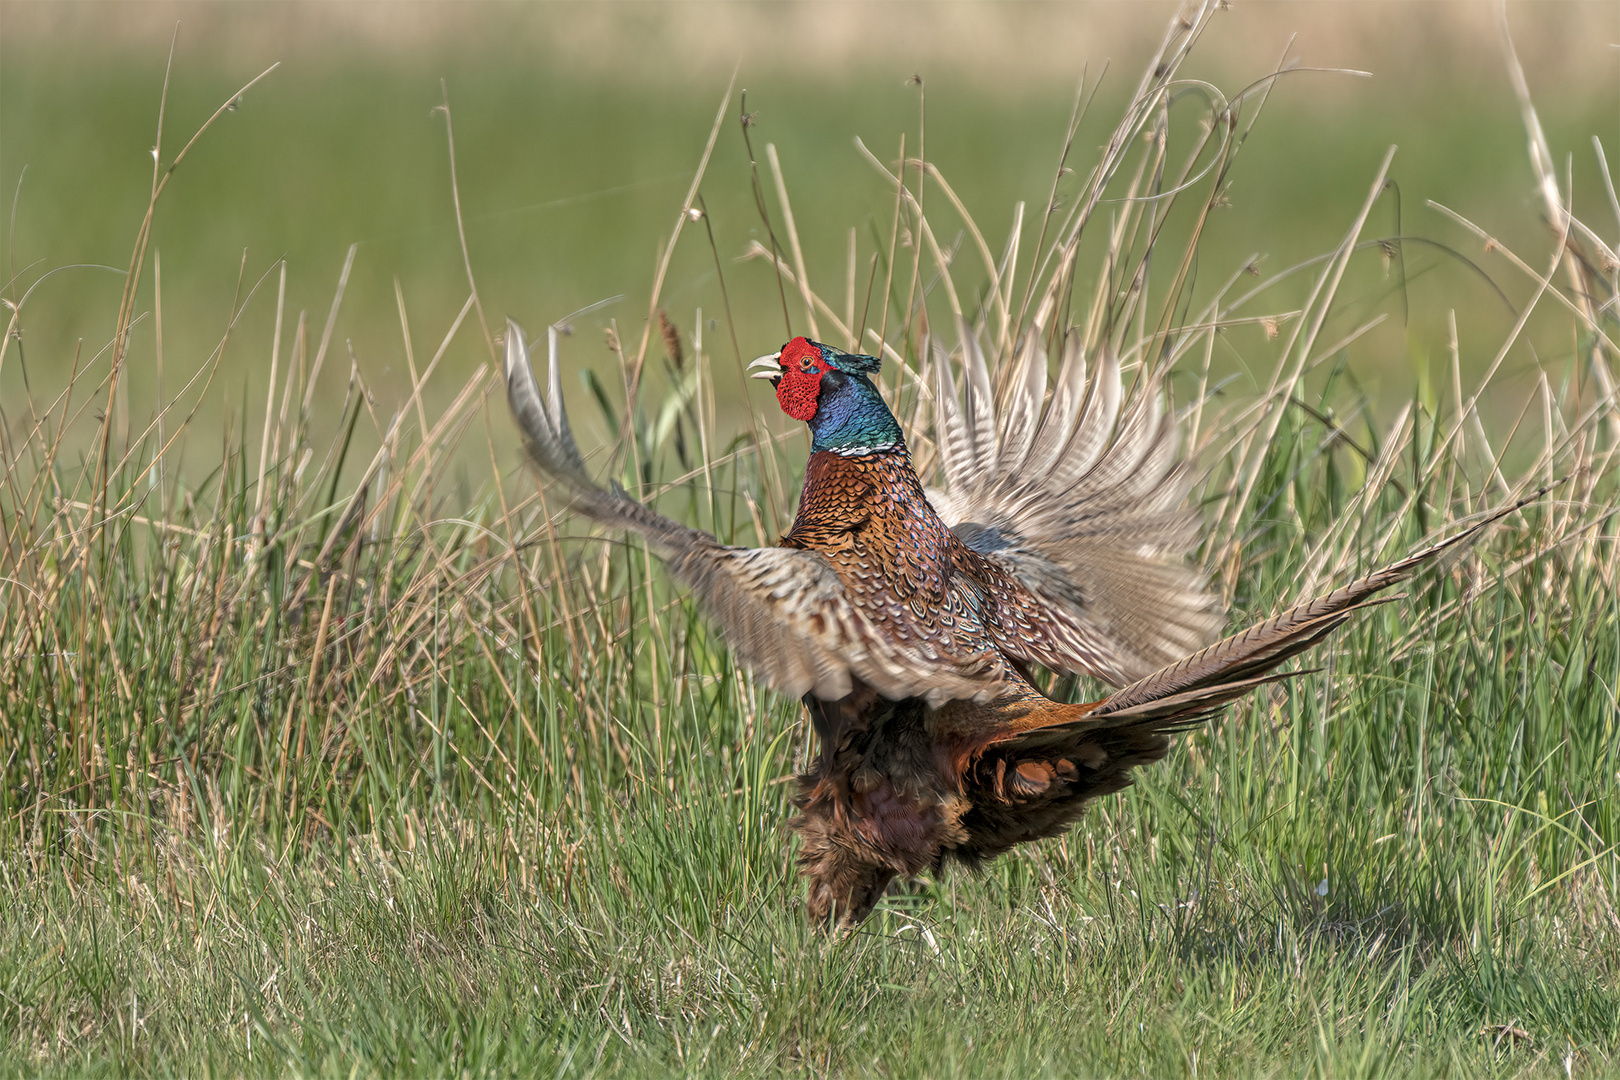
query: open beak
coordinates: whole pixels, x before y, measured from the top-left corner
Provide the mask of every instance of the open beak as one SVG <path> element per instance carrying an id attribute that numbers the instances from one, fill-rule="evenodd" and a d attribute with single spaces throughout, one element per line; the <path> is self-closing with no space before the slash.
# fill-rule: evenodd
<path id="1" fill-rule="evenodd" d="M 780 361 L 780 350 L 779 352 L 759 357 L 751 362 L 747 368 L 752 372 L 750 378 L 778 380 L 781 376 Z M 753 369 L 765 369 L 756 371 Z"/>

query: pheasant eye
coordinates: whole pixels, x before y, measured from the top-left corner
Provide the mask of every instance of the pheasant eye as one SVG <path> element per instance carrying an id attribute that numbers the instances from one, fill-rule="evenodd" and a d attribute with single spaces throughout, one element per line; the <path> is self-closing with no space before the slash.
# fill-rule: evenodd
<path id="1" fill-rule="evenodd" d="M 812 373 L 817 370 L 813 357 L 806 355 L 800 358 L 801 371 L 808 373 Z"/>

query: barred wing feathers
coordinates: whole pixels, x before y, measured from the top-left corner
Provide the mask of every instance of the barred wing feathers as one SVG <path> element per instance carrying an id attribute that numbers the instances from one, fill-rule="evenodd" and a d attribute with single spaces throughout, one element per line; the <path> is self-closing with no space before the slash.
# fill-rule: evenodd
<path id="1" fill-rule="evenodd" d="M 505 367 L 509 402 L 531 459 L 541 472 L 562 487 L 573 510 L 605 526 L 637 534 L 691 592 L 722 631 L 739 660 L 775 690 L 795 698 L 809 692 L 830 701 L 847 695 L 856 677 L 888 698 L 925 697 L 934 706 L 953 699 L 987 700 L 1000 690 L 1001 662 L 994 654 L 942 655 L 936 647 L 915 648 L 892 641 L 850 602 L 832 565 L 816 552 L 783 548 L 744 548 L 722 544 L 711 534 L 686 526 L 629 497 L 617 484 L 607 491 L 591 481 L 569 428 L 553 338 L 547 393 L 542 395 L 533 374 L 526 339 L 520 327 L 507 322 Z"/>
<path id="2" fill-rule="evenodd" d="M 1059 670 L 1095 675 L 1119 686 L 1207 644 L 1219 629 L 1222 613 L 1200 574 L 1183 561 L 1197 540 L 1198 514 L 1185 504 L 1192 477 L 1177 457 L 1177 428 L 1151 385 L 1124 404 L 1117 358 L 1102 351 L 1092 378 L 1078 338 L 1067 339 L 1058 373 L 1048 395 L 1047 356 L 1034 333 L 1022 340 L 1006 379 L 1005 404 L 998 410 L 986 360 L 972 331 L 963 328 L 962 390 L 958 391 L 944 351 L 933 349 L 939 454 L 944 490 L 927 493 L 943 520 L 968 546 L 1016 578 L 1033 595 L 1001 597 L 1010 608 L 1001 620 L 1009 625 L 1040 623 L 1042 632 L 999 642 L 1012 655 Z"/>

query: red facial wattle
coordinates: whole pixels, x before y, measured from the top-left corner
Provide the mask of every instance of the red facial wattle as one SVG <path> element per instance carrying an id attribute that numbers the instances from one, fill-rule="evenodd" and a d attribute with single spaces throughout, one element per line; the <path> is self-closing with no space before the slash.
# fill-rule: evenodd
<path id="1" fill-rule="evenodd" d="M 780 406 L 787 415 L 802 422 L 809 422 L 817 412 L 822 377 L 826 369 L 820 350 L 803 337 L 796 338 L 784 347 L 780 355 L 782 374 L 776 385 L 776 393 Z"/>
<path id="2" fill-rule="evenodd" d="M 807 422 L 813 418 L 817 410 L 821 378 L 819 374 L 805 374 L 794 371 L 783 375 L 776 387 L 776 393 L 780 406 L 787 415 L 802 422 Z"/>

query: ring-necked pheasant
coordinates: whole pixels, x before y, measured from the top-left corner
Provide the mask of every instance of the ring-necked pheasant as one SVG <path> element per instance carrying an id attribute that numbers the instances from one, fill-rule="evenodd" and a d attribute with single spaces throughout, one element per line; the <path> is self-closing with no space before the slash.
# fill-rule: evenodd
<path id="1" fill-rule="evenodd" d="M 590 480 L 569 429 L 554 350 L 546 397 L 535 383 L 522 330 L 508 322 L 505 365 L 510 403 L 535 464 L 564 487 L 574 509 L 603 524 L 638 533 L 717 622 L 740 660 L 777 691 L 803 699 L 820 740 L 820 758 L 800 781 L 798 830 L 811 918 L 852 924 L 866 917 L 891 880 L 941 868 L 950 859 L 973 865 L 1023 842 L 1061 833 L 1094 798 L 1126 787 L 1130 769 L 1165 756 L 1171 733 L 1260 685 L 1288 677 L 1272 669 L 1322 639 L 1371 598 L 1496 519 L 1197 652 L 1213 635 L 1221 615 L 1184 559 L 1198 520 L 1184 505 L 1188 480 L 1175 455 L 1175 429 L 1151 388 L 1121 417 L 1119 371 L 1107 356 L 1089 381 L 1078 347 L 1068 350 L 1049 396 L 1046 355 L 1032 342 L 1021 348 L 1011 403 L 997 412 L 983 358 L 970 347 L 960 397 L 943 362 L 936 363 L 938 441 L 948 493 L 924 493 L 899 425 L 869 378 L 881 362 L 800 338 L 750 365 L 774 384 L 781 409 L 809 425 L 813 440 L 797 517 L 778 548 L 733 547 Z M 1045 698 L 1028 681 L 1031 664 L 1128 684 L 1098 703 L 1064 704 Z"/>

